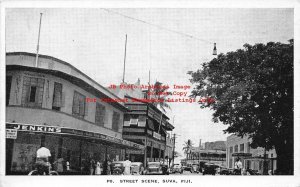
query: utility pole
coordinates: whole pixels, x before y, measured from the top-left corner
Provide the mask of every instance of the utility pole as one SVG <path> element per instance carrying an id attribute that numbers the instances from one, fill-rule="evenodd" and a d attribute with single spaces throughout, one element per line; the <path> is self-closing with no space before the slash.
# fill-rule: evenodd
<path id="1" fill-rule="evenodd" d="M 39 28 L 38 36 L 37 47 L 36 58 L 35 67 L 38 67 L 38 63 L 39 49 L 40 34 L 41 27 L 42 15 L 42 13 L 40 13 L 40 17 Z"/>
<path id="2" fill-rule="evenodd" d="M 173 161 L 173 166 L 174 164 L 175 148 L 176 138 L 176 133 L 173 134 L 173 139 L 174 143 L 173 146 L 174 144 L 173 149 L 173 157 L 172 155 L 173 159 L 172 157 Z"/>
<path id="3" fill-rule="evenodd" d="M 125 46 L 124 59 L 123 73 L 123 77 L 122 82 L 123 84 L 125 80 L 125 71 L 126 57 L 127 43 L 127 33 L 126 35 L 125 42 Z"/>

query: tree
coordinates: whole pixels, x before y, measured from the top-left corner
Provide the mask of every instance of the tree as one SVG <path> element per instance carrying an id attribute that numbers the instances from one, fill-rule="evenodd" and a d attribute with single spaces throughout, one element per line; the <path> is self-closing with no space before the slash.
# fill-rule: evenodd
<path id="1" fill-rule="evenodd" d="M 186 154 L 186 158 L 187 160 L 189 156 L 191 151 L 191 146 L 192 148 L 193 144 L 192 142 L 189 138 L 188 141 L 185 142 L 183 146 L 184 146 L 183 149 L 185 156 Z"/>
<path id="2" fill-rule="evenodd" d="M 229 127 L 223 132 L 230 133 L 234 133 L 239 136 L 249 135 L 252 140 L 251 147 L 255 148 L 259 146 L 268 149 L 275 148 L 277 155 L 277 168 L 280 173 L 285 174 L 293 174 L 294 144 L 294 131 L 293 120 L 294 116 L 293 73 L 293 40 L 289 40 L 288 44 L 270 42 L 266 44 L 244 45 L 244 49 L 240 49 L 234 52 L 229 52 L 226 54 L 222 54 L 210 61 L 202 64 L 202 69 L 188 72 L 191 76 L 190 81 L 196 85 L 192 92 L 191 97 L 201 96 L 214 98 L 215 102 L 211 103 L 199 103 L 202 108 L 210 108 L 214 111 L 213 116 L 213 121 L 218 122 L 220 121 Z"/>
<path id="3" fill-rule="evenodd" d="M 162 85 L 164 84 L 158 81 L 156 81 L 154 85 L 153 94 L 154 92 L 154 97 L 156 100 L 160 100 L 165 101 L 167 99 L 168 95 L 171 95 L 171 92 L 166 91 L 169 89 L 165 86 Z M 155 102 L 153 103 L 156 107 L 159 106 L 164 114 L 165 112 L 166 114 L 166 108 L 171 109 L 167 102 Z"/>

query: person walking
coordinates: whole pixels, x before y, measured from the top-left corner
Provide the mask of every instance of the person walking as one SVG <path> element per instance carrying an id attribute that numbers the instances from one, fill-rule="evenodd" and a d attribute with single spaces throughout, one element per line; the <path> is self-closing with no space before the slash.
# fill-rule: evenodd
<path id="1" fill-rule="evenodd" d="M 96 160 L 92 159 L 90 161 L 90 175 L 94 175 L 95 169 L 95 161 Z"/>
<path id="2" fill-rule="evenodd" d="M 241 163 L 239 156 L 236 160 L 235 165 L 234 163 L 235 173 L 237 175 L 241 175 L 242 173 L 242 168 L 243 170 L 242 165 L 242 161 Z"/>
<path id="3" fill-rule="evenodd" d="M 125 167 L 124 171 L 124 175 L 130 175 L 131 173 L 131 161 L 129 160 L 129 156 L 126 156 L 125 159 L 126 159 L 124 163 L 124 167 Z"/>
<path id="4" fill-rule="evenodd" d="M 101 165 L 99 161 L 98 161 L 96 165 L 95 171 L 95 175 L 101 175 Z"/>

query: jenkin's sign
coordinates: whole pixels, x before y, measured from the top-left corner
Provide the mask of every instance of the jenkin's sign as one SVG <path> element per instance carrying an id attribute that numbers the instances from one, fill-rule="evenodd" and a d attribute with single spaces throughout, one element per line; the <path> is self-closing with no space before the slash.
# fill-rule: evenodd
<path id="1" fill-rule="evenodd" d="M 56 127 L 40 125 L 36 125 L 22 124 L 10 124 L 8 125 L 13 127 L 12 128 L 17 130 L 20 131 L 25 131 L 42 132 L 48 132 L 59 133 L 61 132 L 61 128 L 60 127 Z"/>

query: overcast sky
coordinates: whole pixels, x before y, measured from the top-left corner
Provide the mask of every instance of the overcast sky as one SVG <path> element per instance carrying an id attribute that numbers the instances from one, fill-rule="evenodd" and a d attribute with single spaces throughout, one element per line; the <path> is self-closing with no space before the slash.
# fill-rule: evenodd
<path id="1" fill-rule="evenodd" d="M 121 83 L 122 78 L 125 37 L 126 33 L 128 37 L 127 48 L 126 71 L 125 82 L 134 83 L 139 78 L 145 85 L 148 81 L 148 71 L 151 70 L 151 84 L 157 80 L 171 86 L 175 84 L 182 85 L 190 85 L 189 77 L 186 72 L 190 70 L 197 70 L 203 62 L 211 60 L 214 56 L 212 55 L 213 43 L 217 43 L 218 53 L 224 53 L 242 48 L 245 43 L 253 44 L 258 43 L 265 43 L 270 41 L 287 43 L 288 40 L 294 37 L 293 9 L 287 9 L 147 9 L 112 9 L 106 10 L 98 9 L 7 9 L 6 16 L 6 52 L 22 51 L 36 53 L 36 48 L 40 13 L 43 13 L 40 43 L 40 54 L 48 55 L 68 62 L 104 86 Z M 167 113 L 172 122 L 175 115 L 175 132 L 179 135 L 176 146 L 178 151 L 182 152 L 182 146 L 185 140 L 190 139 L 198 146 L 200 138 L 203 142 L 210 141 L 225 140 L 228 135 L 223 133 L 226 126 L 219 124 L 214 124 L 211 120 L 213 112 L 206 109 L 200 109 L 196 103 L 170 103 L 172 110 Z"/>

